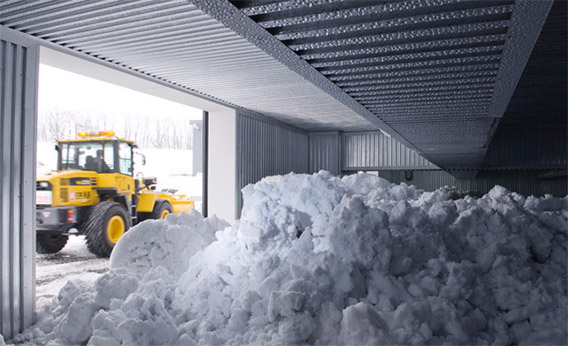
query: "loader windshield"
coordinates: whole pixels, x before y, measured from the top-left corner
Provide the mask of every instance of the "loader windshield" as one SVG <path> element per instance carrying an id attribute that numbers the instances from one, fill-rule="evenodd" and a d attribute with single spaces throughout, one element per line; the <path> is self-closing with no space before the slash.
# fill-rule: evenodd
<path id="1" fill-rule="evenodd" d="M 107 173 L 114 172 L 114 143 L 111 141 L 102 142 L 75 142 L 61 143 L 61 170 L 76 170 L 95 171 L 99 173 Z"/>

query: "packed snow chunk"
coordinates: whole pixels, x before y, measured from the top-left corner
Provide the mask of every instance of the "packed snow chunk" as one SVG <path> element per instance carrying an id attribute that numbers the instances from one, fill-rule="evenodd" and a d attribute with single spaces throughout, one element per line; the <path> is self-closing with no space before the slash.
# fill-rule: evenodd
<path id="1" fill-rule="evenodd" d="M 392 184 L 385 179 L 372 174 L 364 173 L 359 174 L 354 174 L 343 177 L 341 183 L 353 194 L 367 195 L 372 192 L 378 191 L 386 193 L 391 186 L 392 188 Z"/>
<path id="2" fill-rule="evenodd" d="M 74 280 L 67 283 L 60 291 L 57 297 L 53 299 L 52 305 L 44 305 L 37 315 L 37 323 L 29 329 L 14 338 L 15 343 L 24 343 L 31 342 L 44 344 L 50 342 L 54 342 L 54 344 L 85 344 L 89 339 L 92 333 L 91 322 L 94 315 L 99 308 L 94 301 L 95 290 L 88 284 L 79 280 Z"/>
<path id="3" fill-rule="evenodd" d="M 394 342 L 389 333 L 389 329 L 387 324 L 377 312 L 369 305 L 362 302 L 348 306 L 344 310 L 341 325 L 340 344 L 345 345 L 392 345 Z"/>
<path id="4" fill-rule="evenodd" d="M 564 329 L 560 328 L 554 329 L 550 329 L 540 332 L 536 332 L 531 334 L 519 342 L 519 346 L 532 346 L 536 345 L 543 346 L 548 346 L 567 345 L 566 341 L 567 339 L 565 325 Z"/>
<path id="5" fill-rule="evenodd" d="M 91 293 L 84 293 L 73 300 L 73 301 L 69 307 L 69 311 L 60 322 L 56 328 L 56 333 L 57 337 L 71 344 L 80 344 L 88 341 L 91 336 L 92 331 L 91 326 L 91 320 L 95 313 L 98 309 L 97 305 L 93 302 L 93 298 Z"/>
<path id="6" fill-rule="evenodd" d="M 318 174 L 310 175 L 302 175 L 290 174 L 283 176 L 265 178 L 254 185 L 249 185 L 243 189 L 244 204 L 238 230 L 245 236 L 248 246 L 263 249 L 270 248 L 286 250 L 294 239 L 305 230 L 309 228 L 315 237 L 323 237 L 326 231 L 329 218 L 335 207 L 341 200 L 345 190 L 339 186 L 339 179 L 332 176 L 327 172 L 322 171 Z M 325 250 L 328 245 L 324 242 L 321 246 Z M 319 243 L 320 239 L 313 239 Z"/>
<path id="7" fill-rule="evenodd" d="M 285 343 L 305 342 L 310 336 L 314 330 L 316 326 L 311 315 L 307 312 L 302 312 L 294 314 L 293 316 L 285 318 L 279 324 L 278 334 Z"/>
<path id="8" fill-rule="evenodd" d="M 126 320 L 126 317 L 121 310 L 113 310 L 109 311 L 105 310 L 101 310 L 96 313 L 92 321 L 93 334 L 88 343 L 89 346 L 103 345 L 110 346 L 118 346 L 122 345 L 122 341 L 123 339 L 117 327 Z"/>
<path id="9" fill-rule="evenodd" d="M 136 294 L 131 296 L 125 301 L 123 309 L 125 311 L 126 320 L 118 325 L 118 330 L 125 345 L 158 345 L 171 344 L 177 340 L 177 329 L 174 320 L 168 312 L 161 297 L 149 295 Z"/>
<path id="10" fill-rule="evenodd" d="M 268 320 L 273 321 L 280 316 L 285 317 L 293 317 L 296 311 L 300 311 L 303 305 L 305 298 L 305 294 L 298 292 L 287 292 L 275 291 L 271 293 L 268 308 Z"/>
<path id="11" fill-rule="evenodd" d="M 138 288 L 138 278 L 124 269 L 125 268 L 118 268 L 120 269 L 113 270 L 99 277 L 95 283 L 96 292 L 95 301 L 99 306 L 109 309 L 112 299 L 117 299 L 124 300 L 133 292 Z"/>
<path id="12" fill-rule="evenodd" d="M 330 218 L 330 222 L 329 237 L 331 245 L 330 252 L 347 261 L 360 264 L 366 267 L 384 271 L 388 268 L 391 257 L 391 234 L 388 229 L 389 221 L 386 213 L 378 209 L 369 208 L 360 197 L 356 196 L 352 198 L 345 197 L 342 201 L 335 209 Z"/>
<path id="13" fill-rule="evenodd" d="M 2 334 L 0 334 L 0 346 L 6 346 L 6 344 L 4 338 Z"/>
<path id="14" fill-rule="evenodd" d="M 163 267 L 159 266 L 149 271 L 137 284 L 113 294 L 112 289 L 116 280 L 116 285 L 125 284 L 132 280 L 133 276 L 122 269 L 111 271 L 100 279 L 97 283 L 97 301 L 107 302 L 110 295 L 110 306 L 106 306 L 97 313 L 93 320 L 93 335 L 89 341 L 91 345 L 106 344 L 113 344 L 112 339 L 122 344 L 132 345 L 159 344 L 172 344 L 177 338 L 177 329 L 169 310 L 169 306 L 172 300 L 174 287 L 170 282 L 172 275 Z"/>
<path id="15" fill-rule="evenodd" d="M 435 202 L 428 210 L 428 215 L 430 219 L 436 226 L 447 227 L 453 223 L 457 218 L 459 214 L 456 207 L 454 203 L 450 201 Z"/>
<path id="16" fill-rule="evenodd" d="M 137 225 L 127 232 L 119 241 L 113 250 L 110 260 L 110 266 L 111 270 L 122 268 L 136 275 L 140 278 L 152 268 L 159 266 L 166 268 L 174 280 L 180 276 L 186 269 L 190 257 L 210 244 L 215 238 L 215 232 L 221 228 L 229 226 L 229 224 L 216 218 L 204 219 L 200 213 L 193 209 L 188 213 L 170 214 L 163 220 L 148 220 Z"/>

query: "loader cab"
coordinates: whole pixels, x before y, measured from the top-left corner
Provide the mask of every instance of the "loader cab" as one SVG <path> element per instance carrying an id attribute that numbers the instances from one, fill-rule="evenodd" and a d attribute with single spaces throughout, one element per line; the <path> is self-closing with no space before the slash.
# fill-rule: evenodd
<path id="1" fill-rule="evenodd" d="M 133 160 L 135 145 L 133 142 L 112 136 L 105 135 L 101 136 L 87 135 L 80 135 L 80 139 L 58 141 L 56 148 L 58 152 L 58 171 L 80 170 L 87 171 L 93 171 L 99 173 L 117 173 L 130 176 L 133 176 Z"/>

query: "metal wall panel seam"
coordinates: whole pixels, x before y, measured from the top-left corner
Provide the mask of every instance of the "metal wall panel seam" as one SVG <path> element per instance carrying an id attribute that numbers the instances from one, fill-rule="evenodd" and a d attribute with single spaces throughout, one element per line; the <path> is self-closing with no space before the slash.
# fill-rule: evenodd
<path id="1" fill-rule="evenodd" d="M 13 305 L 12 298 L 14 294 L 13 289 L 13 259 L 11 246 L 13 237 L 12 227 L 13 223 L 12 204 L 11 197 L 13 193 L 12 161 L 12 145 L 14 138 L 12 138 L 12 124 L 13 118 L 12 109 L 14 101 L 13 98 L 13 84 L 14 72 L 12 68 L 13 64 L 13 51 L 15 45 L 9 42 L 4 43 L 3 76 L 3 88 L 1 98 L 3 102 L 2 115 L 2 124 L 3 138 L 2 149 L 3 153 L 2 162 L 2 216 L 2 233 L 5 234 L 4 241 L 2 245 L 2 255 L 3 259 L 2 276 L 3 287 L 2 294 L 2 313 L 3 315 L 2 334 L 7 334 L 9 338 L 14 334 Z"/>
<path id="2" fill-rule="evenodd" d="M 370 136 L 365 146 L 365 160 L 370 163 L 372 162 L 373 152 L 376 150 L 371 150 L 373 141 L 373 136 Z"/>
<path id="3" fill-rule="evenodd" d="M 21 157 L 22 153 L 21 141 L 25 139 L 21 135 L 23 112 L 25 107 L 22 105 L 23 95 L 23 85 L 24 81 L 23 68 L 25 61 L 21 61 L 21 57 L 23 53 L 21 46 L 14 46 L 13 68 L 14 73 L 13 82 L 13 102 L 12 111 L 13 117 L 11 133 L 13 140 L 13 153 L 11 167 L 12 171 L 11 175 L 13 184 L 11 193 L 12 215 L 12 257 L 13 266 L 12 270 L 13 296 L 12 306 L 13 310 L 14 331 L 18 331 L 22 329 L 22 317 L 21 312 L 22 302 L 22 298 L 21 287 L 22 289 L 21 274 L 22 268 L 20 260 L 21 249 L 21 237 L 24 231 L 21 222 L 21 211 L 25 206 L 20 202 L 23 197 L 22 189 L 23 189 L 21 177 L 22 173 Z"/>
<path id="4" fill-rule="evenodd" d="M 356 159 L 355 160 L 355 164 L 356 166 L 360 166 L 363 164 L 360 156 L 361 138 L 359 137 L 355 137 L 355 143 L 354 150 L 355 154 L 354 155 Z"/>
<path id="5" fill-rule="evenodd" d="M 2 175 L 0 181 L 1 200 L 0 201 L 0 226 L 3 231 L 4 229 L 5 219 L 6 217 L 4 208 L 6 204 L 4 195 L 5 178 L 4 174 L 5 151 L 6 146 L 4 142 L 8 139 L 5 133 L 5 105 L 7 102 L 5 101 L 6 79 L 6 70 L 5 66 L 7 43 L 6 41 L 0 40 L 0 100 L 2 100 L 2 105 L 0 105 L 0 124 L 2 125 L 0 128 L 0 140 L 2 144 L 0 152 L 0 161 L 2 164 Z M 8 251 L 7 247 L 9 234 L 8 232 L 0 232 L 0 310 L 0 331 L 8 330 L 4 325 L 8 319 L 5 315 L 7 311 L 5 306 L 6 288 L 9 281 L 5 276 L 9 269 L 8 261 L 6 259 L 6 255 Z"/>
<path id="6" fill-rule="evenodd" d="M 24 99 L 22 105 L 24 109 L 21 136 L 23 142 L 22 163 L 23 181 L 21 210 L 30 210 L 30 212 L 23 214 L 21 220 L 24 231 L 22 239 L 23 243 L 21 255 L 22 270 L 21 275 L 23 282 L 22 292 L 23 296 L 21 306 L 23 319 L 21 329 L 27 328 L 34 323 L 36 302 L 35 271 L 36 224 L 35 215 L 36 178 L 37 126 L 38 85 L 39 73 L 39 45 L 30 39 L 25 49 L 25 62 L 23 72 L 25 84 L 24 89 Z"/>
<path id="7" fill-rule="evenodd" d="M 264 123 L 265 132 L 264 137 L 265 143 L 267 143 L 266 149 L 264 155 L 267 167 L 266 168 L 267 172 L 268 170 L 269 175 L 273 175 L 275 171 L 274 168 L 273 164 L 273 160 L 275 152 L 274 144 L 278 142 L 274 141 L 276 140 L 276 136 L 272 136 L 272 132 L 270 128 L 265 124 Z M 268 139 L 272 139 L 273 140 L 268 140 Z"/>
<path id="8" fill-rule="evenodd" d="M 236 173 L 234 178 L 235 180 L 235 186 L 237 191 L 235 191 L 235 199 L 234 203 L 235 207 L 235 219 L 238 219 L 240 216 L 240 211 L 242 206 L 240 189 L 241 175 L 240 176 L 241 169 L 240 164 L 241 166 L 240 154 L 242 150 L 240 141 L 237 138 L 235 145 L 235 155 L 236 161 L 235 166 Z M 236 136 L 239 136 L 241 129 L 241 121 L 239 116 L 237 113 L 235 121 L 235 127 Z"/>
<path id="9" fill-rule="evenodd" d="M 341 161 L 340 163 L 341 158 L 342 142 L 342 137 L 340 133 L 338 132 L 336 136 L 335 155 L 335 163 L 334 161 L 335 172 L 336 176 L 341 174 Z"/>
<path id="10" fill-rule="evenodd" d="M 5 66 L 7 42 L 1 39 L 1 34 L 0 37 L 0 100 L 2 100 L 2 104 L 0 104 L 0 134 L 0 142 L 2 146 L 0 150 L 0 161 L 2 164 L 2 175 L 0 179 L 0 192 L 2 190 L 0 204 L 0 226 L 3 231 L 6 215 L 4 209 L 5 202 L 4 198 L 5 175 L 4 177 L 5 148 L 5 141 L 8 139 L 5 133 L 5 111 L 4 111 L 6 100 L 5 102 L 6 79 L 6 70 Z M 4 326 L 7 320 L 5 305 L 6 288 L 9 282 L 5 276 L 9 269 L 8 261 L 6 259 L 9 232 L 0 232 L 0 316 L 0 331 L 7 330 Z"/>

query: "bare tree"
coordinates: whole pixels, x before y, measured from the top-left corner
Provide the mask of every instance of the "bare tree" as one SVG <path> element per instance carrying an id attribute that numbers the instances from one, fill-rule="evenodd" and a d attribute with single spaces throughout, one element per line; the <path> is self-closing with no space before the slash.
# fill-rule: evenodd
<path id="1" fill-rule="evenodd" d="M 169 118 L 151 119 L 130 114 L 123 114 L 119 116 L 108 114 L 99 114 L 79 113 L 58 109 L 51 109 L 45 112 L 41 112 L 38 117 L 38 140 L 43 142 L 69 138 L 75 138 L 78 132 L 87 131 L 113 130 L 121 137 L 133 140 L 141 147 L 169 149 L 192 149 L 193 129 L 189 119 L 175 119 Z"/>

